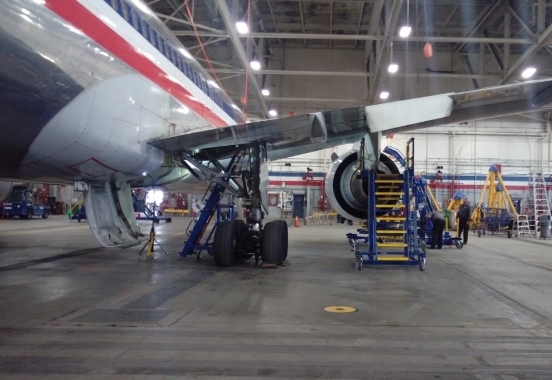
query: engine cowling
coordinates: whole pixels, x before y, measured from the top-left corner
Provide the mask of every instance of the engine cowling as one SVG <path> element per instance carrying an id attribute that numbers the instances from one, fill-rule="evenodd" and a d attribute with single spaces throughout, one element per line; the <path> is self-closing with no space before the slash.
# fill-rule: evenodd
<path id="1" fill-rule="evenodd" d="M 358 151 L 352 150 L 343 154 L 333 162 L 326 177 L 326 193 L 330 204 L 339 214 L 348 219 L 360 221 L 367 219 L 367 210 L 368 202 L 367 185 L 365 181 L 359 178 L 360 170 L 358 167 Z M 394 162 L 386 155 L 381 153 L 379 158 L 378 173 L 393 174 L 399 174 L 400 172 Z"/>

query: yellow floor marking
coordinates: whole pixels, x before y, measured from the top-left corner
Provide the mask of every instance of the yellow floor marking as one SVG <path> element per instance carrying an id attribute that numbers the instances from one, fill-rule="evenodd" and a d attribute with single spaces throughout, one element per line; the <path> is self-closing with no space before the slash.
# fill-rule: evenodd
<path id="1" fill-rule="evenodd" d="M 324 311 L 334 313 L 347 313 L 356 312 L 357 310 L 356 308 L 347 306 L 329 306 L 324 308 Z"/>

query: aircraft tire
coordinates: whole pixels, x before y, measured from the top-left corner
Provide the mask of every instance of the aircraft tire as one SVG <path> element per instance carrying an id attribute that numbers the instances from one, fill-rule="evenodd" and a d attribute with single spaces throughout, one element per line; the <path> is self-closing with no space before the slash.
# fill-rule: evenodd
<path id="1" fill-rule="evenodd" d="M 248 227 L 244 220 L 238 219 L 237 219 L 233 221 L 236 225 L 238 238 L 237 245 L 235 253 L 236 257 L 240 257 L 244 256 L 245 252 L 246 244 L 246 240 L 245 242 Z"/>
<path id="2" fill-rule="evenodd" d="M 262 258 L 264 263 L 272 263 L 280 266 L 287 257 L 288 243 L 288 227 L 286 222 L 282 220 L 278 220 L 267 223 L 264 228 L 262 243 Z"/>
<path id="3" fill-rule="evenodd" d="M 213 254 L 215 262 L 217 266 L 228 267 L 233 266 L 236 261 L 236 249 L 239 236 L 238 235 L 238 225 L 233 221 L 225 221 L 218 224 L 215 231 L 213 249 Z"/>

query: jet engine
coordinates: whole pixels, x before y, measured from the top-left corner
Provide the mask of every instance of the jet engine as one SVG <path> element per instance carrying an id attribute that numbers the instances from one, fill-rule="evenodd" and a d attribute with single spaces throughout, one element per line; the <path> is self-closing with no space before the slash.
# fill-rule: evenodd
<path id="1" fill-rule="evenodd" d="M 326 193 L 331 206 L 343 217 L 353 220 L 361 221 L 367 219 L 367 210 L 368 202 L 367 185 L 366 180 L 359 178 L 360 172 L 358 161 L 358 151 L 354 150 L 350 150 L 342 155 L 333 162 L 326 177 Z M 383 174 L 400 174 L 399 170 L 393 161 L 386 155 L 381 152 L 376 172 Z"/>

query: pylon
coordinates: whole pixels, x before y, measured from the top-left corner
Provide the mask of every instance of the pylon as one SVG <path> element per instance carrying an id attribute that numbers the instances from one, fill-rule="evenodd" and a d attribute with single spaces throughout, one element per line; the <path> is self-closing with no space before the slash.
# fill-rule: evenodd
<path id="1" fill-rule="evenodd" d="M 295 218 L 294 225 L 294 227 L 299 227 L 300 225 L 300 223 L 297 215 Z"/>

